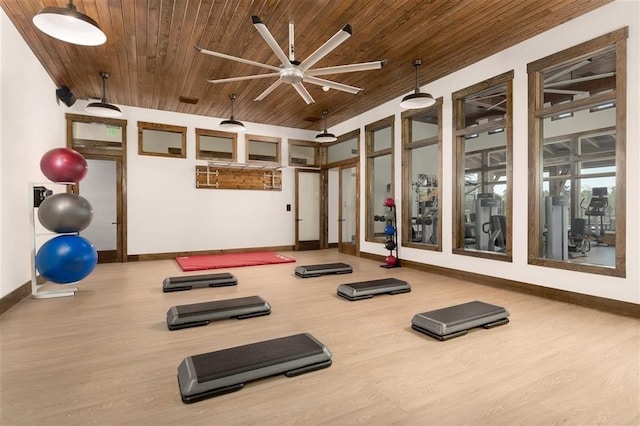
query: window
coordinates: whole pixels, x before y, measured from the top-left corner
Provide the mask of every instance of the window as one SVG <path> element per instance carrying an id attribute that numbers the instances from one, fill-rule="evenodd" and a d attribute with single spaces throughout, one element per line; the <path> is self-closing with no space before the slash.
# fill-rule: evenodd
<path id="1" fill-rule="evenodd" d="M 629 31 L 625 28 L 529 64 L 529 90 L 535 97 L 529 108 L 529 168 L 533 171 L 528 193 L 533 194 L 529 199 L 529 264 L 616 276 L 625 276 L 625 191 L 620 189 L 625 187 L 625 145 L 626 40 Z"/>
<path id="2" fill-rule="evenodd" d="M 126 121 L 115 119 L 79 115 L 71 114 L 67 114 L 68 140 L 70 137 L 71 143 L 71 148 L 82 151 L 85 153 L 96 153 L 107 154 L 112 153 L 117 155 L 122 154 L 125 139 Z"/>
<path id="3" fill-rule="evenodd" d="M 424 249 L 441 250 L 441 237 L 442 230 L 439 203 L 441 199 L 441 156 L 442 124 L 442 101 L 440 97 L 435 105 L 426 110 L 412 111 L 406 111 L 402 113 L 403 130 L 403 157 L 402 161 L 403 179 L 403 213 L 402 242 L 404 246 Z"/>
<path id="4" fill-rule="evenodd" d="M 339 165 L 346 162 L 350 162 L 359 158 L 359 139 L 360 135 L 359 130 L 357 130 L 340 136 L 336 142 L 322 144 L 323 147 L 326 147 L 326 163 L 332 167 Z"/>
<path id="5" fill-rule="evenodd" d="M 196 128 L 196 159 L 207 160 L 225 160 L 231 162 L 236 162 L 237 133 L 200 129 Z"/>
<path id="6" fill-rule="evenodd" d="M 247 162 L 255 163 L 260 162 L 276 163 L 280 164 L 280 148 L 281 138 L 252 135 L 246 135 L 247 144 L 246 147 Z"/>
<path id="7" fill-rule="evenodd" d="M 394 116 L 370 124 L 365 127 L 366 137 L 367 172 L 366 221 L 367 225 L 366 236 L 367 241 L 385 241 L 384 233 L 385 225 L 384 221 L 375 220 L 375 216 L 385 215 L 385 198 L 394 198 L 393 144 Z"/>
<path id="8" fill-rule="evenodd" d="M 144 122 L 138 121 L 138 132 L 139 136 L 138 141 L 139 155 L 160 156 L 165 157 L 186 158 L 186 127 Z"/>
<path id="9" fill-rule="evenodd" d="M 316 142 L 296 140 L 289 140 L 289 166 L 315 167 L 314 168 L 320 167 L 320 144 Z"/>
<path id="10" fill-rule="evenodd" d="M 507 261 L 511 261 L 511 209 L 512 153 L 511 110 L 513 70 L 452 94 L 455 132 L 454 165 L 454 189 L 455 193 L 453 209 L 454 239 L 454 253 Z"/>

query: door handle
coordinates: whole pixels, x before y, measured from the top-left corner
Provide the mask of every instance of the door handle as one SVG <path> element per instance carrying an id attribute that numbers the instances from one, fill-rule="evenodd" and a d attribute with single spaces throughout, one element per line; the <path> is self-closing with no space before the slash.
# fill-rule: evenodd
<path id="1" fill-rule="evenodd" d="M 110 224 L 115 225 L 117 224 L 117 222 L 113 222 Z"/>

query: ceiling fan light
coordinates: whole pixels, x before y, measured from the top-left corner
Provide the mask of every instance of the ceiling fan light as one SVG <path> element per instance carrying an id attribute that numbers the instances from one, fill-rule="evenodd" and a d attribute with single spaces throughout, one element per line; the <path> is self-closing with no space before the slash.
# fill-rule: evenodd
<path id="1" fill-rule="evenodd" d="M 122 115 L 121 110 L 117 106 L 103 102 L 92 102 L 85 107 L 85 111 L 99 116 L 106 117 L 118 117 Z"/>
<path id="2" fill-rule="evenodd" d="M 40 10 L 32 19 L 35 26 L 41 31 L 50 36 L 63 41 L 74 44 L 88 46 L 96 46 L 106 43 L 106 36 L 99 26 L 96 21 L 84 14 L 77 12 L 72 1 L 70 1 L 66 8 L 58 7 L 47 7 Z"/>
<path id="3" fill-rule="evenodd" d="M 246 129 L 243 123 L 239 121 L 232 119 L 227 119 L 229 120 L 224 120 L 220 123 L 220 127 L 228 131 L 241 132 L 245 131 Z"/>
<path id="4" fill-rule="evenodd" d="M 337 138 L 334 134 L 330 133 L 329 134 L 326 130 L 321 133 L 317 134 L 315 137 L 315 141 L 318 142 L 333 142 L 337 140 Z"/>
<path id="5" fill-rule="evenodd" d="M 425 108 L 431 106 L 435 104 L 435 100 L 431 94 L 419 92 L 418 91 L 404 97 L 400 103 L 400 107 L 406 109 L 418 109 Z"/>

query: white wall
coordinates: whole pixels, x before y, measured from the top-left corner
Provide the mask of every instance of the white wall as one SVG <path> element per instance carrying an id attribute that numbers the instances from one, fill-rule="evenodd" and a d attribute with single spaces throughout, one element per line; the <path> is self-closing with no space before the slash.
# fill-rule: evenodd
<path id="1" fill-rule="evenodd" d="M 283 191 L 195 189 L 195 166 L 207 164 L 204 160 L 195 160 L 195 128 L 222 130 L 218 126 L 220 118 L 208 117 L 130 107 L 119 105 L 127 122 L 127 194 L 128 245 L 127 250 L 129 255 L 174 252 L 292 245 L 295 239 L 294 212 L 286 212 L 286 205 L 295 203 L 295 176 L 293 168 L 283 168 Z M 187 159 L 138 155 L 137 121 L 160 123 L 187 127 Z M 257 124 L 244 121 L 248 134 L 283 138 L 281 158 L 288 159 L 288 139 L 312 140 L 316 132 Z M 245 133 L 240 133 L 238 139 L 238 162 L 246 162 Z M 85 101 L 79 101 L 72 107 L 82 114 Z"/>
<path id="2" fill-rule="evenodd" d="M 0 142 L 0 185 L 1 214 L 0 219 L 0 297 L 4 296 L 29 280 L 31 260 L 29 232 L 28 182 L 48 182 L 39 169 L 39 160 L 45 152 L 54 147 L 64 146 L 66 134 L 64 115 L 66 107 L 57 104 L 55 93 L 56 87 L 4 12 L 0 9 L 0 87 L 1 91 L 0 102 L 1 119 Z"/>
<path id="3" fill-rule="evenodd" d="M 436 252 L 400 247 L 400 257 L 409 260 L 571 291 L 640 304 L 640 232 L 640 223 L 637 219 L 637 213 L 640 209 L 640 168 L 635 166 L 640 163 L 640 112 L 639 63 L 640 41 L 640 1 L 618 0 L 610 4 L 427 85 L 423 89 L 436 97 L 443 96 L 443 197 L 441 201 L 443 233 L 443 252 Z M 528 63 L 618 29 L 629 25 L 627 84 L 627 222 L 626 279 L 527 265 L 528 166 L 527 149 L 528 132 L 527 125 L 527 68 Z M 514 155 L 513 190 L 513 215 L 514 219 L 513 240 L 513 262 L 509 263 L 452 254 L 452 147 L 453 137 L 451 92 L 514 69 L 513 124 Z M 339 124 L 332 129 L 335 134 L 344 134 L 358 128 L 363 132 L 366 125 L 393 114 L 396 118 L 395 153 L 395 193 L 401 193 L 401 125 L 399 103 L 403 95 L 355 118 Z M 387 254 L 381 244 L 366 242 L 363 237 L 360 242 L 360 251 L 382 255 Z M 362 208 L 360 220 L 362 236 L 364 229 L 366 212 Z M 366 171 L 363 167 L 361 179 L 366 182 Z M 364 199 L 365 185 L 361 185 L 361 199 Z M 366 160 L 361 149 L 361 164 Z"/>

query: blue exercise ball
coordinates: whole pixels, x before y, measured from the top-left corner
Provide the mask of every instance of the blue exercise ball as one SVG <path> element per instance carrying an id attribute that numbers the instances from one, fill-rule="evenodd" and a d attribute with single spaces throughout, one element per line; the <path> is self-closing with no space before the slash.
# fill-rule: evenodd
<path id="1" fill-rule="evenodd" d="M 394 226 L 392 225 L 387 225 L 384 230 L 385 234 L 390 236 L 394 235 L 396 230 Z"/>
<path id="2" fill-rule="evenodd" d="M 49 240 L 41 246 L 36 255 L 36 267 L 40 274 L 48 281 L 59 284 L 66 284 L 80 281 L 91 273 L 97 264 L 97 252 L 91 243 L 84 238 L 76 235 L 60 235 Z"/>
<path id="3" fill-rule="evenodd" d="M 38 217 L 41 224 L 47 229 L 56 233 L 70 233 L 79 232 L 85 229 L 90 225 L 93 214 L 93 209 L 90 203 L 84 198 L 79 195 L 70 193 L 58 193 L 45 198 L 38 209 Z"/>

